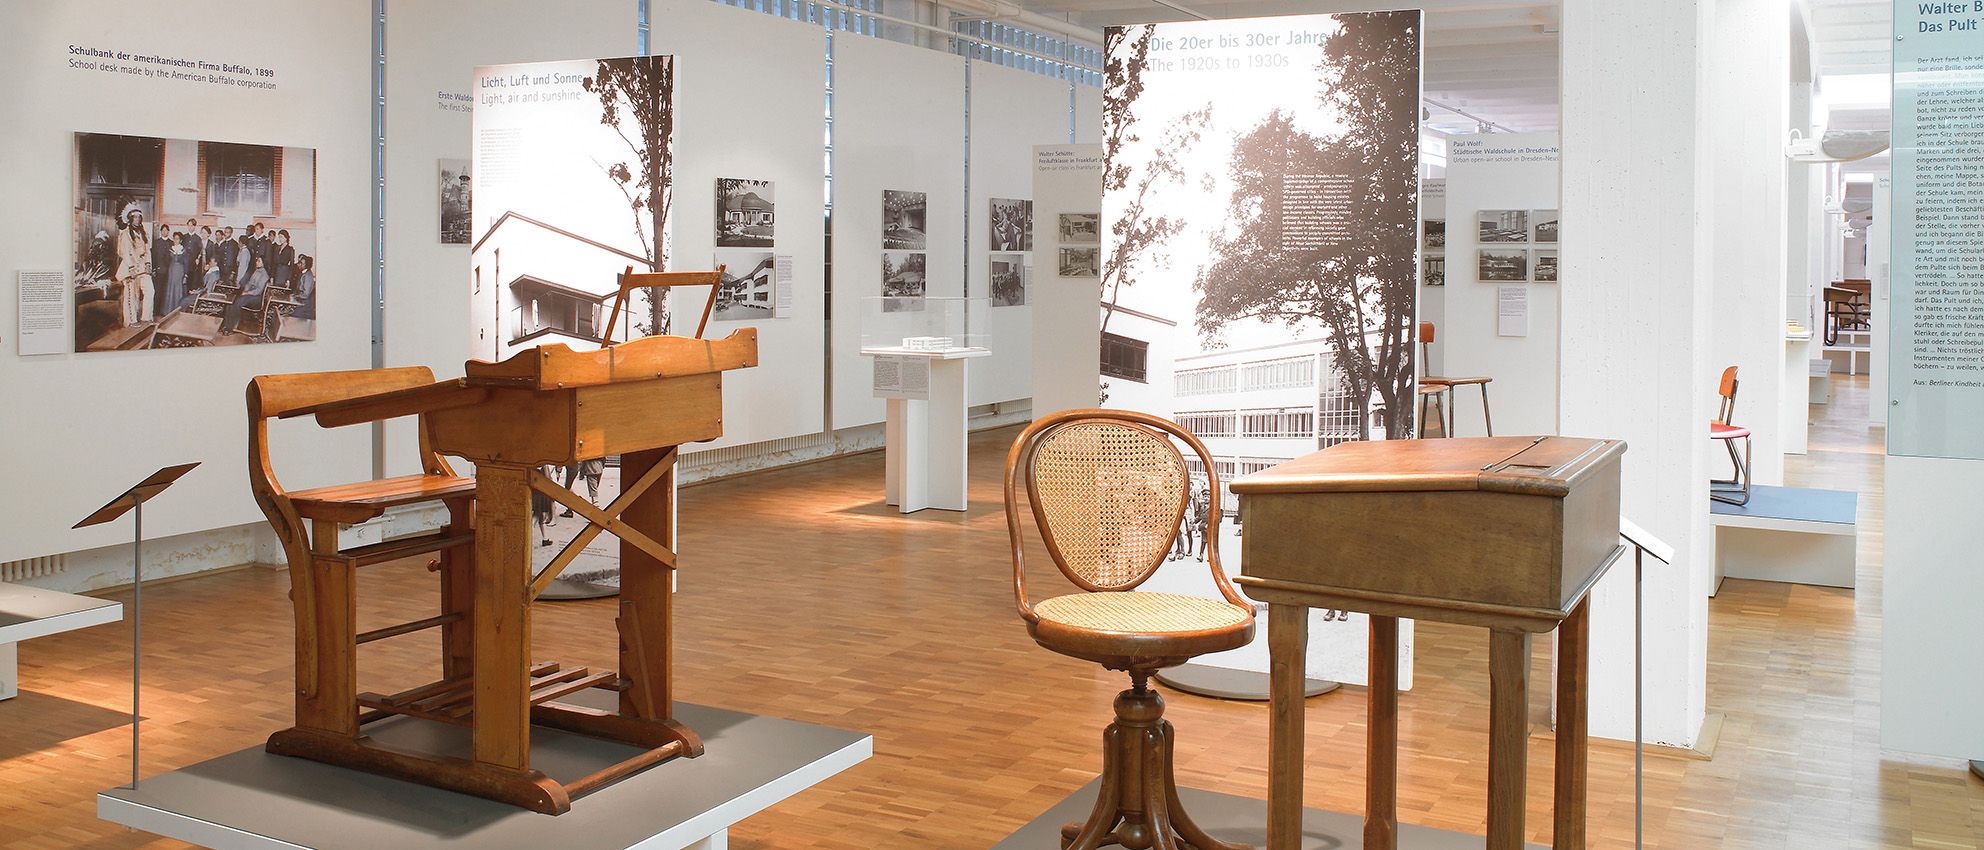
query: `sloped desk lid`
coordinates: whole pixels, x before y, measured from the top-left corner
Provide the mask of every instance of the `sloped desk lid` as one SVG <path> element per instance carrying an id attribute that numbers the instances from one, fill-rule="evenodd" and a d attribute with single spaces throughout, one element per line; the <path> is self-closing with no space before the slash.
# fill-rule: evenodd
<path id="1" fill-rule="evenodd" d="M 1581 477 L 1624 454 L 1624 441 L 1552 436 L 1538 437 L 1500 437 L 1346 442 L 1231 481 L 1230 490 L 1241 495 L 1321 493 L 1447 491 L 1486 491 L 1561 498 L 1567 496 Z"/>

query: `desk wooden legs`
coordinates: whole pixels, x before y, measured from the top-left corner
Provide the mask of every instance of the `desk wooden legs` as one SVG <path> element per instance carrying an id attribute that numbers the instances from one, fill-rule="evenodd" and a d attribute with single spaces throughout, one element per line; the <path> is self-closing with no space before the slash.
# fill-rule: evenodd
<path id="1" fill-rule="evenodd" d="M 1304 692 L 1309 610 L 1305 606 L 1274 603 L 1269 606 L 1270 686 L 1271 700 L 1268 850 L 1298 850 L 1302 840 L 1305 715 Z"/>
<path id="2" fill-rule="evenodd" d="M 1395 850 L 1397 843 L 1396 793 L 1397 783 L 1397 700 L 1399 625 L 1397 617 L 1371 615 L 1369 628 L 1366 811 L 1364 827 L 1364 850 Z"/>
<path id="3" fill-rule="evenodd" d="M 1491 634 L 1490 659 L 1491 693 L 1487 828 L 1487 850 L 1523 850 L 1527 751 L 1527 697 L 1530 656 L 1530 633 L 1511 629 L 1492 629 Z"/>
<path id="4" fill-rule="evenodd" d="M 314 622 L 314 629 L 298 629 L 298 674 L 297 728 L 343 736 L 356 736 L 358 728 L 356 701 L 356 633 L 355 568 L 347 561 L 338 560 L 339 523 L 319 519 L 312 522 L 312 554 L 326 557 L 311 559 L 309 576 L 292 575 L 292 599 L 298 609 L 298 623 Z"/>
<path id="5" fill-rule="evenodd" d="M 474 686 L 472 701 L 474 718 L 472 747 L 474 762 L 512 769 L 523 769 L 528 765 L 529 713 L 528 675 L 530 642 L 527 595 L 531 577 L 530 467 L 483 463 L 477 467 L 476 565 L 472 623 L 475 643 L 472 664 Z"/>
<path id="6" fill-rule="evenodd" d="M 1584 850 L 1586 837 L 1589 630 L 1588 598 L 1580 601 L 1559 627 L 1557 674 L 1557 724 L 1555 732 L 1554 827 L 1553 850 Z"/>

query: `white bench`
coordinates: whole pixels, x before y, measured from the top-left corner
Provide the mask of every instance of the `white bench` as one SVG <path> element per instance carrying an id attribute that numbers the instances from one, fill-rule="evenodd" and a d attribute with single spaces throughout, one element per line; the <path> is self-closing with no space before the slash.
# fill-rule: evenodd
<path id="1" fill-rule="evenodd" d="M 0 700 L 12 698 L 18 695 L 18 654 L 16 644 L 20 641 L 122 620 L 122 607 L 120 603 L 60 592 L 9 584 L 0 583 Z"/>
<path id="2" fill-rule="evenodd" d="M 1739 506 L 1711 501 L 1711 522 L 1715 529 L 1715 592 L 1725 577 L 1851 588 L 1856 585 L 1857 493 L 1846 491 L 1754 485 L 1747 505 Z"/>

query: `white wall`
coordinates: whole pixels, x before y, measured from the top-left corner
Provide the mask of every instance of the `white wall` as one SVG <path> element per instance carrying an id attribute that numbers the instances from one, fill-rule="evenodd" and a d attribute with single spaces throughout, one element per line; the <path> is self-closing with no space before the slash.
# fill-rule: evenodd
<path id="1" fill-rule="evenodd" d="M 1097 406 L 1099 384 L 1100 283 L 1098 278 L 1065 279 L 1058 276 L 1059 216 L 1064 213 L 1098 212 L 1101 208 L 1103 145 L 1096 143 L 1070 145 L 1044 145 L 1033 148 L 1033 196 L 1035 200 L 1035 287 L 1031 296 L 1035 328 L 1032 383 L 1032 413 L 1036 417 L 1063 410 Z"/>
<path id="2" fill-rule="evenodd" d="M 1984 619 L 1977 615 L 1978 600 L 1984 599 L 1984 571 L 1979 571 L 1973 539 L 1955 529 L 1974 518 L 1975 506 L 1984 502 L 1984 461 L 1892 456 L 1885 461 L 1886 508 L 1883 542 L 1881 691 L 1880 696 L 1881 743 L 1884 748 L 1966 759 L 1984 758 L 1984 717 L 1977 708 L 1984 703 Z"/>
<path id="3" fill-rule="evenodd" d="M 1645 581 L 1645 734 L 1648 742 L 1693 746 L 1705 713 L 1707 594 L 1711 571 L 1704 424 L 1712 413 L 1709 402 L 1707 254 L 1699 220 L 1707 171 L 1698 69 L 1704 58 L 1708 7 L 1703 2 L 1619 3 L 1609 0 L 1564 0 L 1562 20 L 1563 204 L 1561 375 L 1561 433 L 1625 439 L 1622 512 L 1677 549 L 1675 566 L 1652 565 Z M 1615 570 L 1594 589 L 1592 599 L 1591 732 L 1604 737 L 1630 739 L 1633 727 L 1633 589 L 1630 569 Z"/>
<path id="4" fill-rule="evenodd" d="M 685 453 L 817 433 L 825 428 L 825 378 L 823 366 L 826 327 L 824 196 L 822 151 L 825 33 L 819 26 L 702 0 L 652 0 L 651 53 L 676 55 L 678 74 L 672 268 L 687 270 L 714 268 L 715 181 L 720 177 L 775 181 L 774 254 L 793 257 L 793 310 L 777 318 L 750 322 L 712 322 L 705 337 L 721 338 L 746 325 L 759 328 L 759 366 L 724 375 L 725 433 L 720 440 L 684 447 Z M 677 292 L 672 305 L 677 317 L 700 316 L 707 289 Z M 736 69 L 740 46 L 753 57 L 748 74 Z M 693 320 L 675 332 L 693 333 Z"/>
<path id="5" fill-rule="evenodd" d="M 438 234 L 437 168 L 439 160 L 471 158 L 470 103 L 451 96 L 472 97 L 472 71 L 479 65 L 633 55 L 635 11 L 625 0 L 582 0 L 564 5 L 564 13 L 546 16 L 532 0 L 387 0 L 387 123 L 385 359 L 388 366 L 427 365 L 440 377 L 458 377 L 467 358 L 490 358 L 496 340 L 476 341 L 471 315 L 470 245 L 441 245 Z M 388 424 L 383 452 L 388 475 L 419 472 L 415 424 L 409 420 Z M 484 297 L 494 300 L 496 281 L 485 281 Z"/>
<path id="6" fill-rule="evenodd" d="M 1740 370 L 1735 421 L 1753 428 L 1754 481 L 1769 485 L 1782 484 L 1785 438 L 1780 412 L 1784 402 L 1784 335 L 1786 162 L 1782 150 L 1788 127 L 1790 20 L 1783 0 L 1715 0 L 1707 53 L 1708 86 L 1702 115 L 1710 132 L 1712 191 L 1707 195 L 1713 263 L 1712 358 L 1716 368 L 1735 364 Z M 1696 393 L 1713 393 L 1714 385 L 1705 383 Z M 1715 467 L 1716 475 L 1727 475 L 1725 467 Z"/>
<path id="7" fill-rule="evenodd" d="M 838 429 L 881 422 L 885 402 L 873 397 L 870 360 L 859 355 L 863 298 L 881 296 L 882 200 L 884 189 L 927 193 L 927 296 L 964 295 L 964 61 L 961 57 L 864 36 L 842 35 L 834 38 L 835 129 L 834 134 L 834 211 L 830 429 Z"/>
<path id="8" fill-rule="evenodd" d="M 63 3 L 10 4 L 0 34 L 0 69 L 6 70 L 10 131 L 0 138 L 0 162 L 10 163 L 6 227 L 0 227 L 0 255 L 7 258 L 8 297 L 0 298 L 0 333 L 11 338 L 16 322 L 12 283 L 16 269 L 71 270 L 75 131 L 316 148 L 319 298 L 317 342 L 274 345 L 20 357 L 9 338 L 0 354 L 0 382 L 10 401 L 0 407 L 0 464 L 13 484 L 1 492 L 0 562 L 128 542 L 131 527 L 123 522 L 70 532 L 72 522 L 163 464 L 197 461 L 204 464 L 146 509 L 146 534 L 159 536 L 263 522 L 246 485 L 244 388 L 252 375 L 366 367 L 370 362 L 369 180 L 370 4 L 361 0 L 333 0 L 282 11 L 283 26 L 308 38 L 244 38 L 213 23 L 239 16 L 238 4 L 193 0 L 160 14 L 109 14 L 104 6 Z M 278 473 L 290 488 L 369 478 L 370 439 L 363 428 L 324 432 L 307 422 L 288 422 L 275 429 Z M 273 90 L 70 68 L 69 45 L 262 67 L 275 71 Z"/>
<path id="9" fill-rule="evenodd" d="M 968 291 L 973 298 L 989 296 L 989 202 L 991 198 L 1033 199 L 1033 146 L 1067 141 L 1069 124 L 1068 82 L 980 61 L 968 65 L 970 92 L 970 199 L 967 207 Z M 1032 292 L 1024 307 L 994 307 L 989 310 L 992 355 L 969 366 L 968 404 L 977 405 L 1026 399 L 1032 396 L 1034 305 Z M 1030 255 L 1033 288 L 1051 281 L 1051 255 L 1037 245 Z"/>
<path id="10" fill-rule="evenodd" d="M 1563 283 L 1514 284 L 1479 281 L 1477 213 L 1482 210 L 1550 210 L 1559 207 L 1559 138 L 1555 133 L 1462 135 L 1449 137 L 1446 185 L 1448 281 L 1433 350 L 1440 360 L 1440 375 L 1493 377 L 1488 389 L 1499 435 L 1555 434 L 1558 421 L 1558 382 L 1559 290 L 1564 287 L 1606 287 L 1606 280 L 1561 276 Z M 1497 293 L 1501 286 L 1519 285 L 1528 289 L 1529 333 L 1524 338 L 1498 335 Z M 1479 389 L 1461 386 L 1454 391 L 1456 435 L 1481 437 L 1484 428 Z"/>

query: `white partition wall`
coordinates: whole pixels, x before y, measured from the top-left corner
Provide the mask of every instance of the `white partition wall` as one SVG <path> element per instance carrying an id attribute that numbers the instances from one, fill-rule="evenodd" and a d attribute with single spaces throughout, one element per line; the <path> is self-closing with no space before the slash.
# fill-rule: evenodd
<path id="1" fill-rule="evenodd" d="M 0 465 L 13 485 L 0 492 L 0 512 L 10 519 L 0 543 L 0 562 L 130 541 L 127 523 L 71 532 L 71 523 L 132 482 L 168 463 L 198 461 L 204 464 L 146 510 L 148 537 L 260 522 L 246 479 L 244 388 L 254 374 L 369 367 L 370 78 L 371 18 L 365 0 L 337 0 L 283 9 L 284 30 L 306 32 L 307 38 L 222 37 L 214 23 L 240 16 L 238 4 L 199 0 L 156 13 L 117 14 L 103 5 L 64 3 L 9 4 L 0 40 L 9 82 L 9 131 L 0 138 L 0 161 L 12 164 L 0 254 L 7 258 L 7 297 L 0 299 L 0 326 L 8 337 L 0 354 L 0 382 L 10 399 L 0 406 Z M 77 131 L 315 149 L 309 189 L 315 201 L 317 277 L 316 341 L 287 344 L 22 356 L 15 354 L 15 271 L 48 270 L 70 279 L 76 264 Z M 281 423 L 274 434 L 284 484 L 301 487 L 365 478 L 370 474 L 370 434 L 363 428 L 321 433 L 312 423 Z M 204 210 L 206 192 L 190 178 L 160 202 L 166 210 Z M 301 199 L 301 169 L 291 169 L 286 207 Z M 199 69 L 199 61 L 239 64 L 250 73 Z M 72 54 L 68 46 L 103 52 L 106 56 Z"/>
<path id="2" fill-rule="evenodd" d="M 1033 199 L 1033 145 L 1066 141 L 1070 114 L 1067 81 L 984 62 L 969 64 L 970 105 L 970 199 L 967 209 L 968 291 L 972 297 L 987 297 L 991 255 L 1023 256 L 1032 269 L 1031 284 L 1035 289 L 1050 280 L 1046 263 L 1051 257 L 1037 247 L 1027 252 L 992 251 L 989 224 L 991 199 Z M 1031 292 L 1024 306 L 994 306 L 988 311 L 993 342 L 992 355 L 971 364 L 967 403 L 977 405 L 1026 399 L 1032 395 L 1033 317 L 1036 303 Z"/>
<path id="3" fill-rule="evenodd" d="M 1446 280 L 1433 354 L 1441 371 L 1426 374 L 1492 377 L 1488 390 L 1497 434 L 1558 434 L 1559 293 L 1568 286 L 1605 286 L 1603 280 L 1542 281 L 1538 259 L 1559 257 L 1554 221 L 1539 235 L 1539 225 L 1558 214 L 1559 147 L 1557 133 L 1460 135 L 1449 138 L 1446 184 Z M 1454 392 L 1456 436 L 1483 436 L 1485 432 L 1479 388 L 1459 387 Z M 1507 286 L 1526 290 L 1526 333 L 1506 336 L 1498 311 L 1498 293 Z M 1528 260 L 1518 281 L 1486 280 L 1481 258 L 1482 252 L 1521 255 Z M 1480 221 L 1482 216 L 1519 217 L 1526 242 L 1485 242 Z"/>
<path id="4" fill-rule="evenodd" d="M 885 191 L 921 192 L 926 194 L 926 295 L 962 296 L 964 280 L 964 208 L 963 185 L 965 141 L 964 70 L 962 57 L 842 31 L 833 38 L 834 146 L 831 372 L 830 428 L 839 429 L 882 422 L 885 403 L 872 395 L 870 361 L 860 355 L 862 298 L 882 295 L 883 197 Z M 996 352 L 1008 342 L 994 338 L 990 345 Z"/>
<path id="5" fill-rule="evenodd" d="M 1104 146 L 1096 143 L 1036 146 L 1032 151 L 1036 270 L 1031 304 L 1034 315 L 1032 414 L 1037 418 L 1057 411 L 1097 406 L 1100 386 L 1100 282 L 1095 276 L 1061 276 L 1057 254 L 1062 244 L 1057 221 L 1065 213 L 1095 213 L 1101 209 Z"/>
<path id="6" fill-rule="evenodd" d="M 1622 513 L 1677 550 L 1676 564 L 1650 566 L 1644 583 L 1645 741 L 1684 747 L 1695 745 L 1704 718 L 1707 663 L 1707 597 L 1712 569 L 1704 424 L 1711 416 L 1707 258 L 1700 220 L 1706 170 L 1699 121 L 1698 70 L 1709 9 L 1703 2 L 1619 3 L 1608 0 L 1565 0 L 1563 6 L 1562 255 L 1561 430 L 1564 434 L 1625 439 L 1629 446 L 1622 465 Z M 1619 568 L 1595 586 L 1591 600 L 1591 734 L 1631 740 L 1634 727 L 1634 590 L 1631 570 Z M 1645 69 L 1628 76 L 1617 68 Z"/>
<path id="7" fill-rule="evenodd" d="M 460 375 L 465 359 L 492 357 L 494 340 L 476 340 L 469 306 L 478 294 L 471 276 L 470 244 L 443 244 L 440 237 L 439 170 L 441 160 L 470 160 L 472 75 L 478 65 L 634 54 L 634 10 L 623 0 L 582 0 L 564 5 L 565 14 L 543 15 L 531 0 L 388 0 L 386 21 L 387 77 L 385 366 L 426 365 L 442 378 Z M 382 451 L 388 476 L 420 472 L 415 423 L 407 420 L 388 423 Z M 532 26 L 514 25 L 527 17 Z"/>
<path id="8" fill-rule="evenodd" d="M 770 248 L 724 249 L 721 256 L 738 273 L 737 260 L 758 251 L 792 259 L 791 309 L 773 318 L 740 322 L 713 320 L 704 336 L 718 339 L 744 326 L 759 329 L 759 366 L 724 375 L 725 434 L 719 441 L 683 447 L 685 453 L 817 433 L 824 429 L 825 241 L 822 139 L 826 36 L 822 27 L 703 0 L 651 0 L 651 53 L 675 55 L 678 69 L 671 269 L 710 269 L 716 261 L 716 182 L 719 178 L 773 181 L 773 244 Z M 679 334 L 692 333 L 708 290 L 696 289 L 676 293 L 672 304 Z M 735 66 L 742 45 L 751 55 L 751 73 L 741 76 Z"/>

